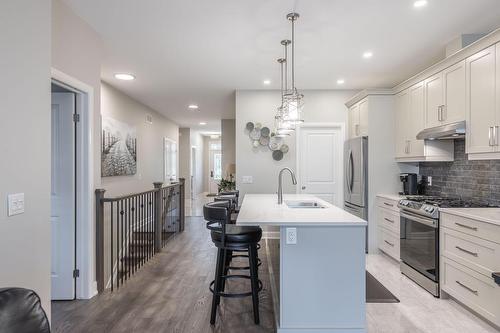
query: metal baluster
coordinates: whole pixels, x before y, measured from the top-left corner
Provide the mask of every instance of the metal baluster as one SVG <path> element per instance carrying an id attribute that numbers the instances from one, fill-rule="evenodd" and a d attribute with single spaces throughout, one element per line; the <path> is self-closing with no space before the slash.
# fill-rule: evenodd
<path id="1" fill-rule="evenodd" d="M 139 254 L 137 248 L 135 240 L 135 234 L 137 230 L 137 219 L 138 221 L 137 212 L 137 206 L 138 196 L 134 196 L 133 199 L 133 209 L 132 207 L 134 219 L 132 234 L 131 236 L 134 243 L 134 248 L 133 246 L 135 258 L 134 265 L 134 272 L 136 272 L 139 258 Z"/>
<path id="2" fill-rule="evenodd" d="M 120 237 L 120 248 L 119 247 L 120 258 L 117 267 L 121 267 L 121 271 L 120 278 L 122 285 L 123 283 L 124 272 L 123 253 L 123 247 L 124 227 L 124 200 L 120 200 L 120 213 L 121 217 L 120 226 L 121 232 L 119 233 Z"/>
<path id="3" fill-rule="evenodd" d="M 140 238 L 142 246 L 141 247 L 141 258 L 142 256 L 141 263 L 141 267 L 144 263 L 145 257 L 145 249 L 144 233 L 145 229 L 144 220 L 144 195 L 140 195 L 140 208 L 141 206 L 140 214 L 140 218 L 141 222 L 140 227 L 141 232 L 140 233 Z"/>
<path id="4" fill-rule="evenodd" d="M 129 198 L 127 198 L 125 204 L 126 204 L 126 208 L 125 213 L 126 211 L 125 220 L 126 227 L 125 240 L 123 244 L 125 248 L 125 254 L 126 260 L 124 260 L 126 267 L 127 272 L 125 278 L 126 280 L 130 277 L 131 265 L 130 247 L 128 245 L 128 241 L 130 234 L 130 203 Z"/>
<path id="5" fill-rule="evenodd" d="M 113 270 L 114 262 L 113 257 L 114 259 L 113 252 L 113 207 L 113 202 L 111 202 L 111 214 L 110 233 L 111 237 L 110 242 L 111 253 L 110 257 L 111 275 L 111 291 L 113 291 Z"/>

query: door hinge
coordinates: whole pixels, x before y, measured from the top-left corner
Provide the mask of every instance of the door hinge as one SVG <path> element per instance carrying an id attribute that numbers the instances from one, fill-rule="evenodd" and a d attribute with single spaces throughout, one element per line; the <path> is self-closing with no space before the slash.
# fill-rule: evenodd
<path id="1" fill-rule="evenodd" d="M 73 278 L 78 278 L 80 274 L 80 273 L 79 269 L 75 269 L 74 271 L 73 269 Z"/>
<path id="2" fill-rule="evenodd" d="M 74 114 L 73 115 L 73 121 L 75 122 L 79 122 L 80 120 L 80 115 L 76 113 Z"/>

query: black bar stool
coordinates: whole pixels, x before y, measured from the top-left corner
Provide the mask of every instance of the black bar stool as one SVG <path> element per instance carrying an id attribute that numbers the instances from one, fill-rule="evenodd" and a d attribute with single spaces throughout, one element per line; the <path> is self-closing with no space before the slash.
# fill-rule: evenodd
<path id="1" fill-rule="evenodd" d="M 207 227 L 211 232 L 211 237 L 213 242 L 217 248 L 217 260 L 215 274 L 215 279 L 210 284 L 209 290 L 213 293 L 210 324 L 215 325 L 217 306 L 220 302 L 220 297 L 228 297 L 232 298 L 252 296 L 254 319 L 255 324 L 259 324 L 260 320 L 259 315 L 259 306 L 258 294 L 262 289 L 262 283 L 258 278 L 258 265 L 257 244 L 261 239 L 262 235 L 262 231 L 260 227 L 238 226 L 230 223 L 230 204 L 226 201 L 221 201 L 204 204 L 204 217 L 207 222 Z M 231 251 L 244 251 L 248 252 L 249 265 L 250 275 L 236 274 L 229 274 L 230 267 L 229 264 Z M 249 279 L 251 283 L 251 291 L 238 293 L 233 293 L 225 292 L 225 281 L 228 279 L 239 279 Z"/>
<path id="2" fill-rule="evenodd" d="M 238 213 L 239 211 L 239 190 L 229 190 L 225 191 L 222 191 L 217 194 L 220 196 L 231 195 L 236 196 L 235 204 L 236 204 L 235 212 Z"/>

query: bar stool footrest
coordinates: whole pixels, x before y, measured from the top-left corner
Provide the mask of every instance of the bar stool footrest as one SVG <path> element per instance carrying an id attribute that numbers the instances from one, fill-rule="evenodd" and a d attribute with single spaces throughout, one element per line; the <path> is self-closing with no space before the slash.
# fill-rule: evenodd
<path id="1" fill-rule="evenodd" d="M 248 266 L 239 267 L 235 266 L 230 266 L 227 268 L 234 270 L 248 270 L 251 268 Z M 248 258 L 248 255 L 232 255 L 232 258 Z M 260 267 L 262 263 L 261 259 L 259 258 L 257 258 L 257 267 Z"/>
<path id="2" fill-rule="evenodd" d="M 215 281 L 214 279 L 210 284 L 209 288 L 210 292 L 217 295 L 221 297 L 236 298 L 246 297 L 252 295 L 252 291 L 240 293 L 231 293 L 221 292 L 215 293 L 213 288 Z M 252 278 L 248 275 L 225 275 L 221 277 L 224 279 L 241 278 L 250 280 Z M 259 292 L 263 289 L 263 285 L 261 280 L 259 278 L 258 283 L 258 288 L 257 292 Z"/>

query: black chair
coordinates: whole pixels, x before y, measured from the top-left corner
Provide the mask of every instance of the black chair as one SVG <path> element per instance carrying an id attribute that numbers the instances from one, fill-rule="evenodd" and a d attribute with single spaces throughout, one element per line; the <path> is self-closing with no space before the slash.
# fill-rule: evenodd
<path id="1" fill-rule="evenodd" d="M 22 288 L 0 288 L 0 332 L 5 333 L 50 333 L 50 326 L 45 312 L 41 306 L 40 298 L 34 291 Z"/>
<path id="2" fill-rule="evenodd" d="M 211 202 L 204 205 L 204 217 L 207 222 L 207 227 L 211 232 L 211 237 L 213 242 L 217 248 L 217 260 L 214 281 L 211 282 L 209 289 L 213 294 L 210 324 L 215 325 L 217 307 L 220 303 L 220 297 L 227 297 L 231 298 L 252 296 L 254 319 L 255 324 L 259 324 L 260 320 L 259 315 L 259 305 L 258 294 L 262 289 L 262 283 L 258 278 L 258 263 L 257 245 L 262 236 L 262 231 L 260 227 L 247 227 L 237 226 L 230 223 L 231 204 L 226 201 Z M 229 274 L 229 270 L 233 269 L 230 265 L 232 255 L 232 251 L 244 251 L 248 252 L 249 265 L 250 275 L 236 274 Z M 251 283 L 251 291 L 238 293 L 230 293 L 225 291 L 225 282 L 229 279 L 248 279 Z"/>
<path id="3" fill-rule="evenodd" d="M 236 197 L 235 204 L 235 212 L 238 213 L 239 211 L 239 190 L 228 190 L 226 191 L 222 191 L 217 194 L 220 196 L 224 196 L 229 195 L 234 196 Z"/>

